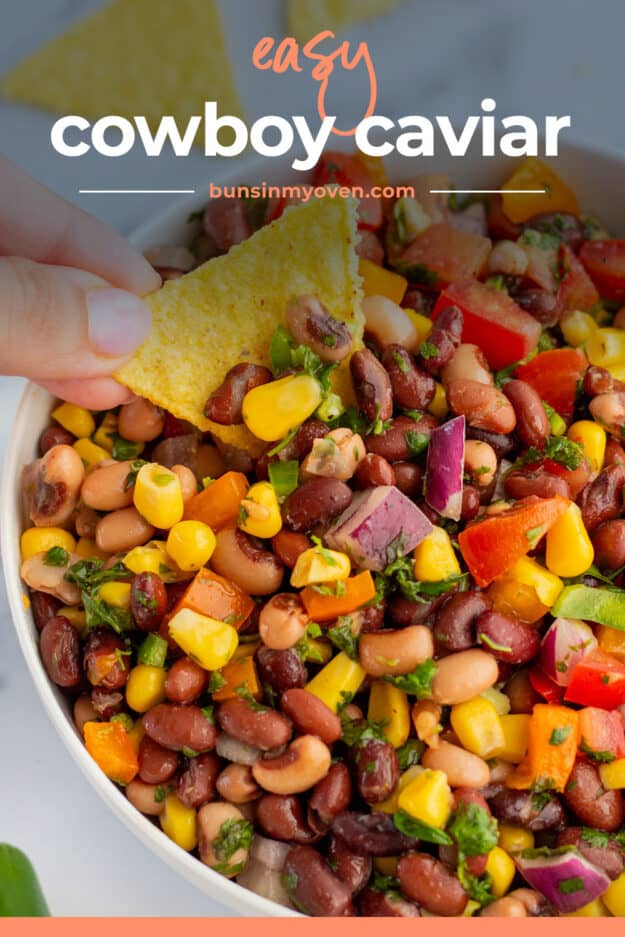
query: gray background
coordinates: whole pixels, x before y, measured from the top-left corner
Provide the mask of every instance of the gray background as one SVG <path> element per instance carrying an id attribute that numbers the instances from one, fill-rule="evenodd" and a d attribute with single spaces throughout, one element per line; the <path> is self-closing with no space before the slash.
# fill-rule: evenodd
<path id="1" fill-rule="evenodd" d="M 622 0 L 528 0 L 523 5 L 492 0 L 406 0 L 393 14 L 344 35 L 368 40 L 373 53 L 379 84 L 378 113 L 398 116 L 409 113 L 446 114 L 458 120 L 478 111 L 482 96 L 496 97 L 498 114 L 525 113 L 541 119 L 545 114 L 572 114 L 574 128 L 563 136 L 625 149 L 625 111 L 623 103 L 623 42 L 625 15 Z M 216 915 L 229 913 L 171 873 L 119 824 L 71 763 L 40 707 L 19 652 L 2 586 L 0 610 L 0 839 L 20 845 L 34 860 L 55 915 Z M 49 143 L 50 115 L 0 101 L 0 149 L 45 184 L 126 232 L 163 206 L 168 197 L 78 197 L 77 188 L 138 187 L 144 188 L 195 187 L 208 179 L 210 169 L 199 151 L 184 159 L 164 155 L 157 160 L 133 154 L 118 160 L 90 156 L 68 161 L 55 154 Z M 239 86 L 249 119 L 270 113 L 315 115 L 313 88 L 308 77 L 257 75 L 250 63 L 251 50 L 260 35 L 280 35 L 282 5 L 276 0 L 220 0 L 231 53 L 239 65 Z M 0 0 L 0 73 L 84 11 L 100 4 L 78 0 Z M 4 452 L 22 381 L 0 377 L 0 446 Z M 335 99 L 346 105 L 350 91 L 346 85 Z M 217 181 L 221 167 L 212 162 L 209 175 Z"/>

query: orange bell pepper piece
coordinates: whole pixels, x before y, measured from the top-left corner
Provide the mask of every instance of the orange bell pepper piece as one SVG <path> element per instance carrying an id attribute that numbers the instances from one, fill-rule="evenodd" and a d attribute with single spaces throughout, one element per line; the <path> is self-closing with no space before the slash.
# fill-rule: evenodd
<path id="1" fill-rule="evenodd" d="M 320 592 L 313 586 L 306 586 L 301 593 L 301 599 L 311 619 L 315 621 L 328 621 L 356 610 L 374 598 L 376 590 L 373 578 L 368 570 L 342 581 L 340 585 L 344 587 L 340 594 L 333 594 L 327 595 Z"/>
<path id="2" fill-rule="evenodd" d="M 506 572 L 518 559 L 530 552 L 570 505 L 569 500 L 560 496 L 545 499 L 530 497 L 519 501 L 510 509 L 477 522 L 466 528 L 458 537 L 461 553 L 473 577 L 479 586 L 486 587 L 496 578 Z"/>
<path id="3" fill-rule="evenodd" d="M 172 617 L 179 611 L 185 608 L 229 624 L 238 630 L 248 618 L 255 606 L 253 599 L 244 592 L 238 585 L 206 568 L 201 568 L 193 579 L 168 617 Z"/>
<path id="4" fill-rule="evenodd" d="M 579 203 L 574 192 L 555 172 L 549 165 L 534 157 L 527 157 L 502 187 L 503 193 L 502 200 L 503 210 L 508 219 L 516 223 L 523 223 L 535 215 L 544 212 L 570 212 L 579 216 Z M 526 190 L 545 190 L 534 194 L 526 194 Z M 515 194 L 513 190 L 525 190 L 520 194 Z"/>
<path id="5" fill-rule="evenodd" d="M 139 768 L 137 754 L 131 739 L 122 724 L 118 722 L 87 722 L 83 727 L 85 743 L 88 752 L 106 776 L 117 783 L 126 785 L 132 781 L 138 772 Z"/>
<path id="6" fill-rule="evenodd" d="M 526 758 L 506 780 L 506 787 L 525 790 L 535 786 L 541 786 L 563 792 L 576 760 L 579 738 L 579 713 L 565 706 L 546 704 L 536 704 L 530 718 L 529 743 Z"/>
<path id="7" fill-rule="evenodd" d="M 201 492 L 189 499 L 185 507 L 184 520 L 199 520 L 216 531 L 230 523 L 236 521 L 241 500 L 244 498 L 249 486 L 245 475 L 239 472 L 229 471 L 212 482 Z"/>
<path id="8" fill-rule="evenodd" d="M 249 655 L 245 655 L 231 661 L 218 672 L 226 680 L 226 684 L 217 691 L 212 694 L 212 699 L 219 702 L 237 697 L 236 689 L 245 685 L 255 699 L 260 699 L 262 694 L 253 657 Z"/>

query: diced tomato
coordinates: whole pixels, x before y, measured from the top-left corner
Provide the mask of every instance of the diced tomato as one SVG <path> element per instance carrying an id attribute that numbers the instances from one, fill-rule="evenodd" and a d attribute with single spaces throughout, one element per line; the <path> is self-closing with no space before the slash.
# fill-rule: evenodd
<path id="1" fill-rule="evenodd" d="M 462 310 L 464 318 L 462 341 L 479 345 L 493 369 L 503 368 L 527 356 L 537 345 L 541 332 L 541 326 L 534 318 L 518 306 L 505 292 L 493 289 L 475 280 L 468 280 L 464 282 L 454 283 L 442 292 L 432 313 L 432 318 L 436 319 L 443 309 L 453 304 Z"/>
<path id="2" fill-rule="evenodd" d="M 447 223 L 432 224 L 414 239 L 401 256 L 399 269 L 413 282 L 441 289 L 449 284 L 479 276 L 485 268 L 492 245 L 490 240 L 478 234 L 460 230 Z"/>
<path id="3" fill-rule="evenodd" d="M 557 294 L 558 308 L 562 313 L 575 310 L 587 310 L 599 302 L 600 298 L 598 291 L 577 256 L 568 245 L 562 244 L 560 250 L 560 259 L 563 275 Z"/>
<path id="4" fill-rule="evenodd" d="M 591 706 L 583 709 L 579 712 L 580 746 L 583 752 L 608 752 L 615 758 L 622 758 L 625 754 L 625 732 L 620 712 L 616 711 L 608 711 Z"/>
<path id="5" fill-rule="evenodd" d="M 564 419 L 569 420 L 574 412 L 578 383 L 588 366 L 587 358 L 580 349 L 564 348 L 542 352 L 528 362 L 519 366 L 516 370 L 516 376 L 530 384 L 544 400 L 560 414 Z"/>
<path id="6" fill-rule="evenodd" d="M 362 188 L 365 193 L 359 204 L 359 226 L 372 230 L 377 230 L 383 225 L 383 206 L 381 198 L 377 198 L 368 194 L 375 183 L 365 164 L 356 156 L 334 151 L 329 151 L 324 154 L 315 168 L 313 182 L 314 186 L 333 185 Z"/>
<path id="7" fill-rule="evenodd" d="M 582 246 L 579 257 L 582 263 L 602 297 L 609 300 L 619 302 L 625 302 L 625 240 L 608 239 L 587 242 Z"/>
<path id="8" fill-rule="evenodd" d="M 609 710 L 614 710 L 625 702 L 625 665 L 616 659 L 599 649 L 595 649 L 585 656 L 573 669 L 571 682 L 566 690 L 565 697 L 566 701 L 580 704 L 586 706 L 594 706 Z"/>
<path id="9" fill-rule="evenodd" d="M 529 679 L 534 691 L 549 703 L 558 704 L 562 701 L 564 693 L 564 688 L 559 686 L 553 681 L 541 670 L 537 668 L 534 668 L 529 670 Z"/>

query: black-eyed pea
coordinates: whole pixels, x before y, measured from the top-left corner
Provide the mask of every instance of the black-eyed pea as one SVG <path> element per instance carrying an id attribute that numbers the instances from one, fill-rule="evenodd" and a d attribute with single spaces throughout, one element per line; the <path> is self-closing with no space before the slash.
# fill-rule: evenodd
<path id="1" fill-rule="evenodd" d="M 160 816 L 163 812 L 165 808 L 165 798 L 161 796 L 162 788 L 158 785 L 146 783 L 138 778 L 136 778 L 126 786 L 125 791 L 127 798 L 134 807 L 142 813 L 148 816 Z"/>
<path id="2" fill-rule="evenodd" d="M 284 754 L 272 759 L 261 759 L 252 766 L 252 775 L 261 788 L 274 794 L 285 795 L 300 793 L 310 789 L 327 775 L 331 764 L 331 752 L 327 745 L 315 736 L 302 734 L 292 742 Z"/>
<path id="3" fill-rule="evenodd" d="M 220 796 L 230 803 L 239 804 L 248 803 L 257 799 L 261 796 L 261 792 L 253 777 L 250 766 L 238 764 L 228 764 L 221 772 L 217 778 L 216 787 Z"/>
<path id="4" fill-rule="evenodd" d="M 397 630 L 386 630 L 362 635 L 359 644 L 359 657 L 361 665 L 370 676 L 377 677 L 407 674 L 414 670 L 417 665 L 432 657 L 434 651 L 431 630 L 423 625 L 416 625 Z"/>
<path id="5" fill-rule="evenodd" d="M 479 695 L 496 684 L 499 678 L 499 672 L 497 663 L 493 656 L 479 649 L 472 649 L 452 654 L 437 662 L 437 670 L 432 682 L 431 697 L 433 701 L 442 705 L 452 705 L 467 701 Z"/>
<path id="6" fill-rule="evenodd" d="M 179 478 L 183 500 L 185 503 L 198 492 L 198 486 L 196 477 L 192 470 L 185 465 L 177 464 L 172 467 L 172 472 Z"/>
<path id="7" fill-rule="evenodd" d="M 218 801 L 206 804 L 200 809 L 197 816 L 198 846 L 201 861 L 227 877 L 233 877 L 241 872 L 247 861 L 251 839 L 251 824 L 246 820 L 242 811 L 232 804 Z M 233 822 L 237 824 L 241 845 L 233 851 L 227 846 L 225 832 L 233 829 Z M 234 838 L 229 835 L 228 840 Z"/>
<path id="8" fill-rule="evenodd" d="M 465 443 L 464 470 L 469 477 L 470 483 L 482 488 L 487 488 L 492 482 L 496 474 L 498 466 L 497 458 L 493 449 L 488 443 L 478 440 L 468 439 Z"/>
<path id="9" fill-rule="evenodd" d="M 259 633 L 264 645 L 273 650 L 286 650 L 295 646 L 304 635 L 309 621 L 309 617 L 298 595 L 294 593 L 281 593 L 272 597 L 261 610 L 259 618 Z"/>
<path id="10" fill-rule="evenodd" d="M 458 746 L 441 740 L 436 747 L 428 749 L 423 756 L 422 763 L 425 768 L 443 771 L 447 777 L 449 784 L 454 788 L 459 787 L 477 789 L 484 787 L 490 782 L 490 771 L 487 762 L 478 756 Z"/>

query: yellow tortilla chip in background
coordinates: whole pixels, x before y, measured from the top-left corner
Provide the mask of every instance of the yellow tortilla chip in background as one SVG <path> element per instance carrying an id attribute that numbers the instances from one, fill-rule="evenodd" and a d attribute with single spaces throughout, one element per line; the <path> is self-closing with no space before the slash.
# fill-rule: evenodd
<path id="1" fill-rule="evenodd" d="M 235 86 L 218 10 L 213 0 L 116 0 L 83 19 L 25 59 L 4 77 L 2 89 L 6 97 L 59 113 L 76 113 L 91 119 L 111 114 L 131 117 L 144 114 L 152 130 L 157 127 L 163 115 L 173 115 L 183 133 L 190 116 L 203 113 L 205 99 L 218 101 L 220 111 L 241 116 L 242 108 Z"/>
<path id="2" fill-rule="evenodd" d="M 329 29 L 337 33 L 351 25 L 381 15 L 390 11 L 399 4 L 400 0 L 287 0 L 287 16 L 288 34 L 293 36 L 301 43 L 305 42 L 322 31 Z"/>
<path id="3" fill-rule="evenodd" d="M 356 348 L 361 344 L 364 322 L 361 310 L 362 293 L 355 245 L 357 238 L 356 201 L 329 197 L 287 209 L 284 215 L 220 257 L 214 258 L 181 278 L 166 282 L 162 289 L 148 298 L 154 320 L 150 337 L 115 377 L 133 391 L 228 443 L 256 454 L 264 447 L 244 426 L 224 427 L 207 420 L 202 412 L 209 395 L 221 384 L 228 370 L 240 361 L 269 365 L 269 344 L 277 326 L 284 323 L 287 304 L 301 294 L 314 294 L 333 316 L 348 323 L 354 335 Z M 336 371 L 336 391 L 345 395 L 350 388 L 349 369 L 346 363 Z"/>

